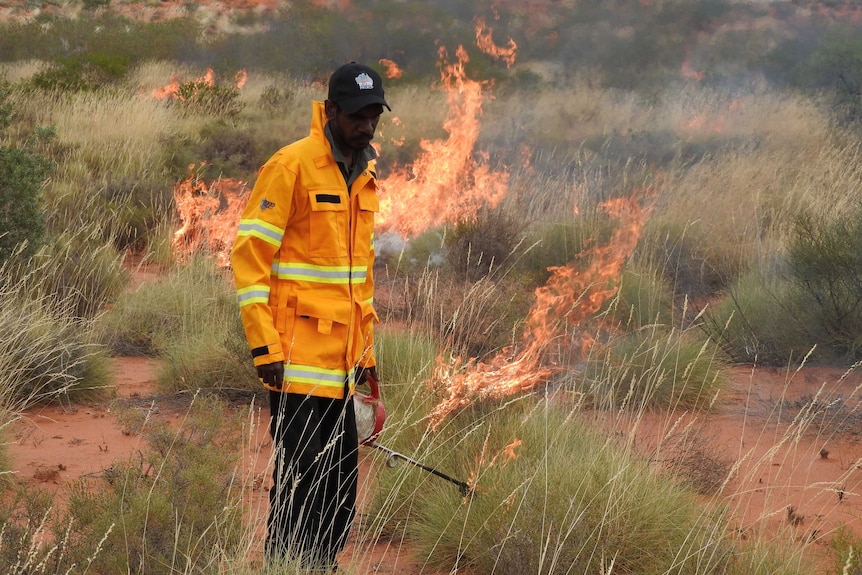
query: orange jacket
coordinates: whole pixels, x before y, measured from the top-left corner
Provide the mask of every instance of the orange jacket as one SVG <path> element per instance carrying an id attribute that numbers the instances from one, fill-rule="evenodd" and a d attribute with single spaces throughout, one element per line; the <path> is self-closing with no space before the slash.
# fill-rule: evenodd
<path id="1" fill-rule="evenodd" d="M 241 220 L 231 256 L 241 316 L 255 366 L 278 361 L 285 361 L 285 384 L 281 391 L 335 398 L 354 393 L 353 368 L 358 365 L 369 367 L 375 365 L 373 350 L 373 325 L 378 320 L 373 306 L 374 214 L 379 208 L 374 160 L 348 189 L 323 130 L 326 121 L 323 102 L 314 102 L 310 135 L 277 151 L 260 170 Z"/>

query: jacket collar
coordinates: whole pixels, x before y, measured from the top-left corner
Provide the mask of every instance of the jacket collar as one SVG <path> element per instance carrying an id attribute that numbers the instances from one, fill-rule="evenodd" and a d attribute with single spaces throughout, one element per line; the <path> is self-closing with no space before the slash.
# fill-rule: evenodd
<path id="1" fill-rule="evenodd" d="M 320 101 L 313 101 L 312 106 L 313 107 L 310 134 L 311 137 L 326 142 L 326 143 L 334 160 L 343 160 L 343 156 L 327 134 L 326 126 L 327 121 L 324 102 Z M 364 165 L 378 157 L 376 150 L 370 144 L 359 154 L 357 159 Z"/>

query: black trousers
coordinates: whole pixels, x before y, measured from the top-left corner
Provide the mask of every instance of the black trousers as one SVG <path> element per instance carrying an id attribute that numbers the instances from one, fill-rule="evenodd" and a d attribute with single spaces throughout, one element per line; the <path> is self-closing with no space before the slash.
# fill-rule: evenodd
<path id="1" fill-rule="evenodd" d="M 270 430 L 275 451 L 275 465 L 273 473 L 273 486 L 270 491 L 270 509 L 266 550 L 269 558 L 298 558 L 307 566 L 330 568 L 336 566 L 336 556 L 344 547 L 355 515 L 358 475 L 358 443 L 352 399 L 331 399 L 270 391 Z"/>

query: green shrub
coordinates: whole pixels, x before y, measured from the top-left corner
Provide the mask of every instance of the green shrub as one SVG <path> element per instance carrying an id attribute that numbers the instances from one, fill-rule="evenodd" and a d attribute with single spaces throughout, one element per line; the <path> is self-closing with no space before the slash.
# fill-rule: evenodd
<path id="1" fill-rule="evenodd" d="M 752 271 L 731 286 L 725 299 L 706 315 L 708 329 L 735 361 L 752 361 L 779 366 L 808 357 L 811 362 L 854 361 L 862 357 L 862 246 L 862 211 L 856 211 L 851 217 L 827 221 L 800 214 L 795 220 L 788 243 L 786 259 L 776 261 L 771 267 Z"/>
<path id="2" fill-rule="evenodd" d="M 242 110 L 243 104 L 239 99 L 239 89 L 233 86 L 219 86 L 200 81 L 192 81 L 181 84 L 178 91 L 176 100 L 180 108 L 187 114 L 194 115 L 213 116 L 223 118 L 231 118 L 237 116 Z"/>
<path id="3" fill-rule="evenodd" d="M 33 286 L 36 292 L 45 298 L 67 302 L 70 312 L 79 318 L 94 318 L 118 297 L 128 281 L 128 274 L 123 265 L 123 256 L 115 250 L 112 242 L 101 240 L 98 230 L 78 229 L 62 234 L 53 239 L 51 243 L 43 247 L 33 258 L 34 263 L 44 271 L 37 279 L 37 285 Z"/>
<path id="4" fill-rule="evenodd" d="M 197 396 L 178 429 L 163 422 L 149 421 L 142 432 L 149 446 L 146 452 L 133 455 L 129 460 L 117 462 L 99 477 L 82 479 L 70 493 L 67 511 L 55 524 L 57 540 L 62 540 L 64 527 L 71 524 L 73 528 L 56 573 L 75 565 L 86 565 L 96 549 L 100 551 L 92 562 L 92 569 L 101 573 L 173 574 L 179 572 L 208 573 L 204 566 L 217 564 L 224 555 L 232 555 L 239 551 L 243 531 L 241 498 L 242 486 L 238 484 L 239 452 L 242 414 L 228 415 L 226 405 L 213 397 Z"/>
<path id="5" fill-rule="evenodd" d="M 449 231 L 445 239 L 446 259 L 456 277 L 462 277 L 468 281 L 474 282 L 486 277 L 498 277 L 501 270 L 505 270 L 515 255 L 517 248 L 521 245 L 526 226 L 526 222 L 514 214 L 498 209 L 486 209 L 481 211 L 474 220 L 457 222 Z"/>
<path id="6" fill-rule="evenodd" d="M 853 575 L 862 575 L 862 555 L 860 555 L 860 549 L 862 549 L 862 541 L 847 526 L 840 526 L 832 537 L 829 543 L 829 549 L 832 555 L 832 562 L 834 569 L 829 571 L 830 574 Z"/>
<path id="7" fill-rule="evenodd" d="M 269 85 L 262 91 L 259 102 L 259 108 L 270 118 L 283 117 L 287 112 L 289 107 L 295 105 L 295 96 L 293 92 L 287 88 L 282 88 L 277 85 Z"/>
<path id="8" fill-rule="evenodd" d="M 620 573 L 710 575 L 717 573 L 740 575 L 759 572 L 752 565 L 769 563 L 775 568 L 769 573 L 800 574 L 808 572 L 790 553 L 763 549 L 739 549 L 729 534 L 721 508 L 704 508 L 693 492 L 663 474 L 654 471 L 611 438 L 591 428 L 560 406 L 522 400 L 494 409 L 477 418 L 476 411 L 465 411 L 439 432 L 425 435 L 403 452 L 473 486 L 473 492 L 463 498 L 456 487 L 413 466 L 403 465 L 392 470 L 381 469 L 369 528 L 377 530 L 378 538 L 407 532 L 426 563 L 439 570 L 464 569 L 481 573 Z"/>
<path id="9" fill-rule="evenodd" d="M 36 252 L 44 240 L 44 218 L 40 203 L 41 187 L 51 168 L 51 164 L 48 159 L 31 150 L 22 148 L 12 149 L 0 146 L 0 263 L 7 260 L 18 251 L 22 259 Z"/>
<path id="10" fill-rule="evenodd" d="M 725 297 L 707 310 L 704 316 L 704 327 L 712 338 L 721 345 L 722 349 L 731 361 L 781 366 L 792 360 L 801 360 L 813 345 L 805 336 L 800 324 L 803 320 L 789 311 L 786 303 L 792 300 L 792 287 L 787 281 L 777 278 L 766 270 L 756 269 L 741 277 L 730 286 Z"/>
<path id="11" fill-rule="evenodd" d="M 13 105 L 10 100 L 11 90 L 11 84 L 0 76 L 0 134 L 8 127 L 12 121 L 13 113 Z"/>
<path id="12" fill-rule="evenodd" d="M 440 351 L 438 343 L 430 331 L 415 327 L 409 328 L 402 326 L 390 327 L 382 323 L 375 331 L 375 356 L 377 360 L 379 374 L 387 389 L 392 389 L 393 398 L 413 394 L 416 387 L 429 378 Z"/>
<path id="13" fill-rule="evenodd" d="M 3 279 L 0 283 L 0 387 L 3 391 L 6 405 L 24 405 L 58 397 L 97 396 L 109 390 L 106 382 L 108 377 L 106 361 L 101 347 L 90 341 L 90 322 L 75 316 L 73 302 L 53 297 L 34 297 L 32 286 L 36 285 L 46 270 L 43 265 L 24 271 L 8 266 L 2 267 Z"/>
<path id="14" fill-rule="evenodd" d="M 99 317 L 95 331 L 97 337 L 114 355 L 144 355 L 164 358 L 166 362 L 159 375 L 159 383 L 166 390 L 228 389 L 259 390 L 260 386 L 254 373 L 239 315 L 235 295 L 225 271 L 221 269 L 205 254 L 198 254 L 186 264 L 170 269 L 164 277 L 142 284 L 134 291 L 121 294 L 110 311 Z"/>
<path id="15" fill-rule="evenodd" d="M 222 317 L 220 322 L 199 333 L 184 333 L 181 338 L 169 341 L 161 356 L 166 360 L 158 375 L 158 380 L 162 389 L 173 391 L 194 391 L 200 389 L 219 390 L 229 395 L 235 392 L 263 392 L 264 390 L 253 366 L 238 310 L 231 311 L 230 307 L 224 311 L 229 317 Z"/>
<path id="16" fill-rule="evenodd" d="M 525 243 L 533 246 L 517 263 L 518 272 L 527 274 L 536 286 L 543 285 L 551 275 L 548 268 L 571 264 L 589 245 L 604 245 L 611 239 L 615 224 L 605 216 L 598 215 L 594 217 L 580 217 L 573 221 L 563 223 L 559 222 L 539 223 L 536 229 L 531 230 Z"/>
<path id="17" fill-rule="evenodd" d="M 607 409 L 627 409 L 637 411 L 643 409 L 708 409 L 724 382 L 722 375 L 724 364 L 723 357 L 717 345 L 702 336 L 699 331 L 690 330 L 682 332 L 668 327 L 654 325 L 611 339 L 607 344 L 593 346 L 582 381 L 577 375 L 571 385 L 597 405 Z"/>
<path id="18" fill-rule="evenodd" d="M 219 177 L 231 177 L 247 181 L 256 177 L 257 170 L 266 160 L 254 135 L 247 130 L 234 128 L 222 122 L 206 125 L 200 134 L 202 140 L 201 144 L 197 147 L 198 163 L 206 162 L 207 172 Z"/>
<path id="19" fill-rule="evenodd" d="M 702 301 L 721 292 L 740 272 L 735 261 L 719 261 L 719 256 L 713 253 L 714 245 L 704 231 L 702 226 L 684 226 L 659 219 L 652 219 L 647 225 L 638 251 L 661 270 L 662 275 L 672 286 L 673 293 L 678 297 L 687 297 L 692 301 Z"/>
<path id="20" fill-rule="evenodd" d="M 46 491 L 23 486 L 4 486 L 3 494 L 5 503 L 0 514 L 0 522 L 3 526 L 3 536 L 0 540 L 0 570 L 10 575 L 45 575 L 56 572 L 52 570 L 61 552 L 60 545 L 48 546 L 38 545 L 39 541 L 50 535 L 51 525 L 52 495 Z"/>
<path id="21" fill-rule="evenodd" d="M 803 322 L 811 344 L 823 345 L 831 356 L 855 361 L 862 358 L 862 208 L 848 220 L 840 219 L 833 222 L 817 221 L 803 214 L 796 219 L 789 247 L 789 276 L 798 298 L 790 309 L 806 314 L 808 321 Z"/>
<path id="22" fill-rule="evenodd" d="M 502 348 L 513 343 L 513 339 L 519 338 L 523 328 L 523 322 L 533 301 L 532 289 L 524 285 L 519 278 L 506 276 L 498 279 L 484 278 L 474 282 L 453 280 L 450 276 L 430 270 L 417 278 L 408 278 L 404 296 L 407 301 L 406 319 L 417 322 L 446 342 L 454 355 L 470 358 L 480 358 L 496 353 Z"/>
<path id="23" fill-rule="evenodd" d="M 164 276 L 154 281 L 141 284 L 135 291 L 125 292 L 118 298 L 110 312 L 99 319 L 97 330 L 100 338 L 113 353 L 120 355 L 145 355 L 158 356 L 166 352 L 173 343 L 204 334 L 224 331 L 224 317 L 233 317 L 236 312 L 235 294 L 231 289 L 227 278 L 206 255 L 198 254 L 185 265 L 177 265 Z"/>
<path id="24" fill-rule="evenodd" d="M 860 40 L 858 26 L 843 23 L 824 27 L 814 41 L 796 38 L 787 40 L 781 47 L 776 49 L 771 61 L 774 67 L 784 64 L 785 79 L 792 86 L 804 89 L 813 95 L 824 91 L 831 103 L 838 119 L 856 123 L 862 121 L 862 106 L 859 96 L 862 85 L 862 74 L 859 69 L 862 64 L 862 40 Z"/>
<path id="25" fill-rule="evenodd" d="M 54 90 L 62 92 L 89 91 L 96 90 L 107 84 L 115 84 L 126 76 L 130 63 L 129 58 L 122 55 L 94 52 L 83 55 L 69 56 L 58 58 L 51 67 L 35 74 L 30 81 L 37 88 L 45 90 Z"/>
<path id="26" fill-rule="evenodd" d="M 640 270 L 633 266 L 629 266 L 622 275 L 617 296 L 608 302 L 602 312 L 605 321 L 610 321 L 614 327 L 622 331 L 636 330 L 655 324 L 669 327 L 673 325 L 674 317 L 674 298 L 667 281 L 664 277 L 642 265 Z"/>

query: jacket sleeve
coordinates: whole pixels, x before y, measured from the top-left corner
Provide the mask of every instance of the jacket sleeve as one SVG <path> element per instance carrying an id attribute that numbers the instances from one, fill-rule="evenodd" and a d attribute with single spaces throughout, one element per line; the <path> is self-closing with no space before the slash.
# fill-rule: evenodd
<path id="1" fill-rule="evenodd" d="M 271 290 L 275 284 L 272 280 L 272 268 L 280 247 L 290 213 L 296 176 L 281 164 L 270 161 L 261 169 L 241 218 L 231 260 L 242 322 L 255 366 L 285 360 L 270 303 Z"/>

